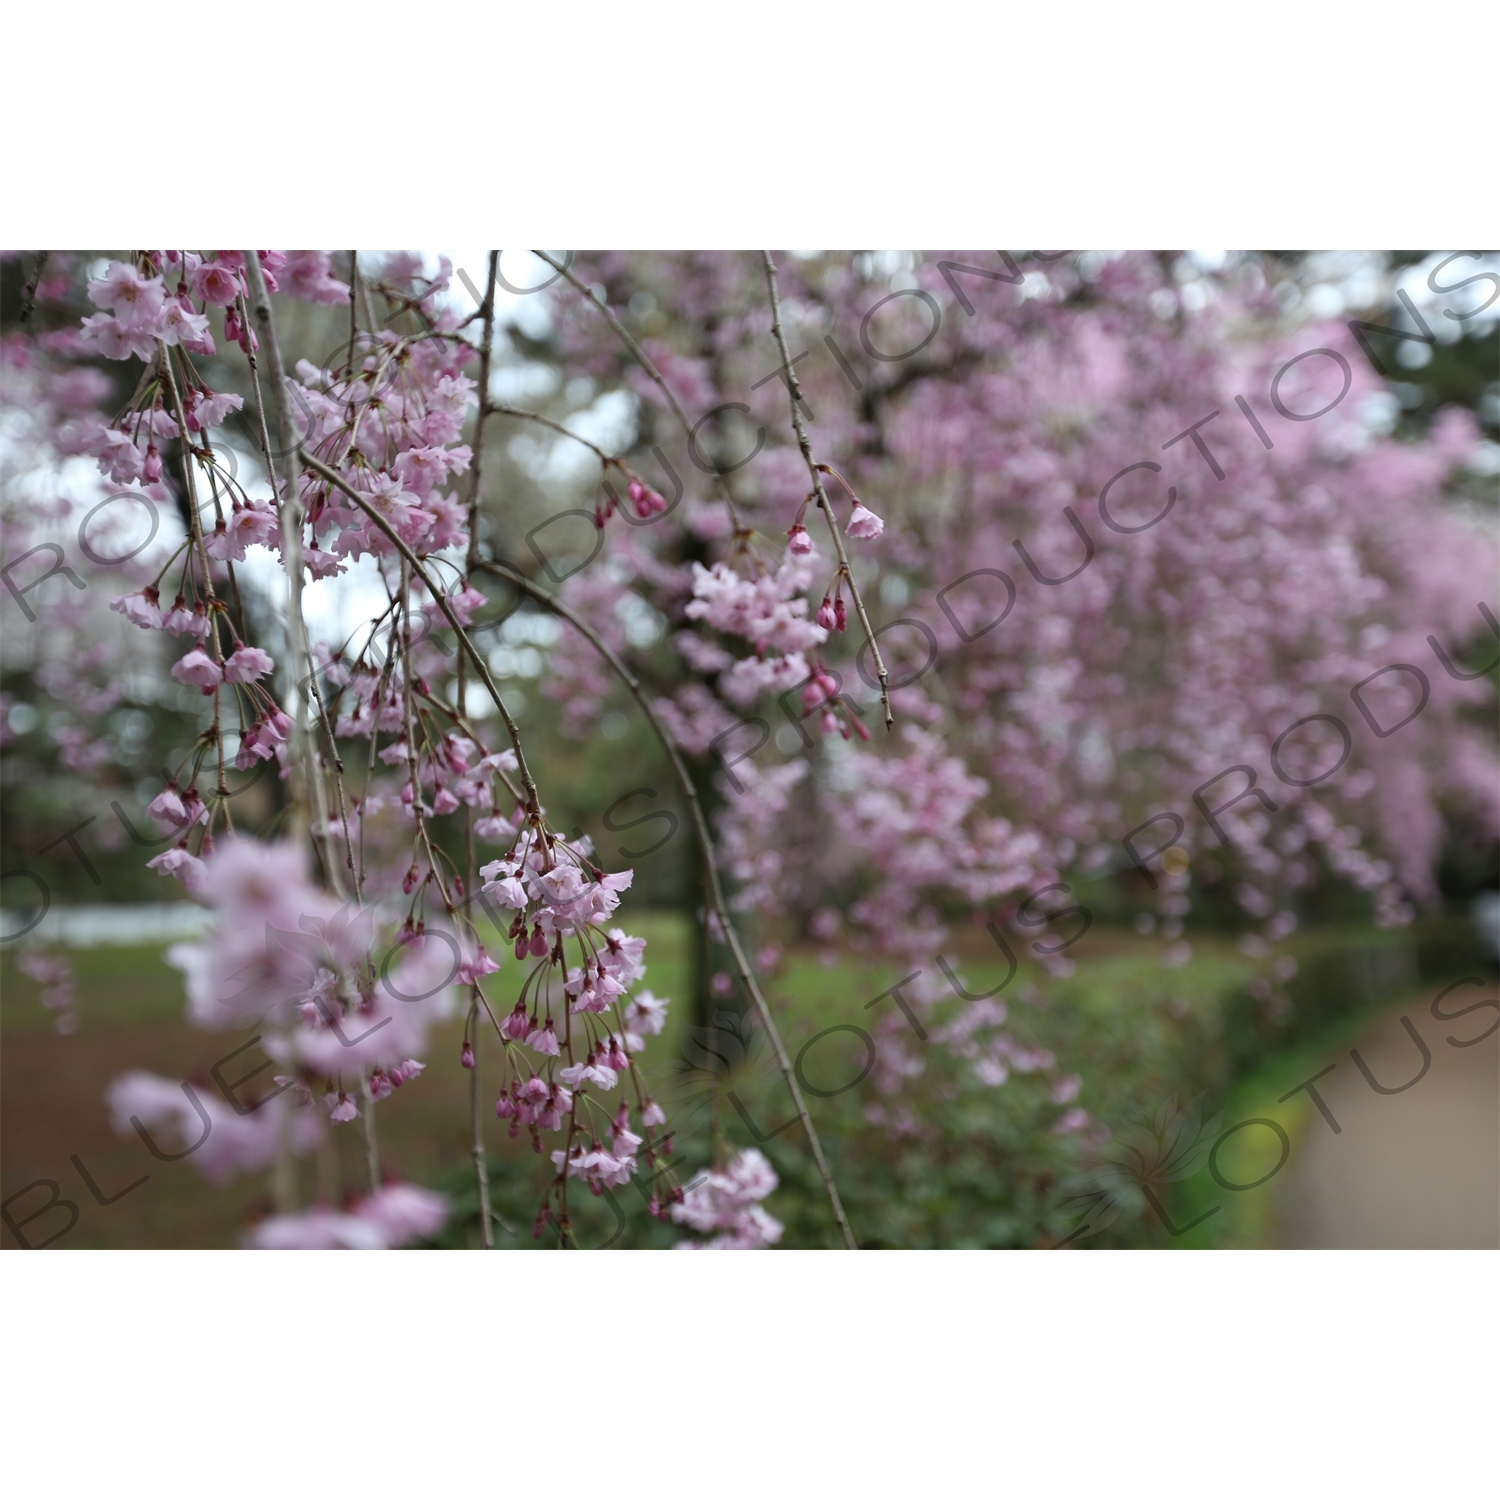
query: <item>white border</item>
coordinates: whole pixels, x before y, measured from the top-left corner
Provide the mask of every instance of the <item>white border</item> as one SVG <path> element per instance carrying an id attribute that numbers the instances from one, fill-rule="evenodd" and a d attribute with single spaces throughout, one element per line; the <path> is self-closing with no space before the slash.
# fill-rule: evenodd
<path id="1" fill-rule="evenodd" d="M 830 1253 L 560 1255 L 406 1254 L 364 1257 L 145 1252 L 5 1256 L 7 1467 L 17 1495 L 45 1481 L 51 1494 L 169 1495 L 204 1489 L 226 1496 L 355 1491 L 361 1495 L 511 1493 L 526 1485 L 659 1497 L 929 1496 L 977 1485 L 981 1494 L 1291 1496 L 1438 1496 L 1492 1472 L 1496 1295 L 1493 1256 L 1482 1252 Z"/>
<path id="2" fill-rule="evenodd" d="M 650 3 L 359 9 L 284 0 L 183 12 L 133 12 L 80 0 L 60 36 L 57 10 L 27 5 L 9 20 L 0 118 L 7 150 L 0 247 L 206 242 L 381 246 L 458 243 L 665 247 L 1065 244 L 1160 248 L 1206 245 L 1363 248 L 1495 242 L 1488 79 L 1500 8 L 1467 0 L 1432 9 L 1354 8 L 1328 0 L 1262 0 L 1252 7 L 1094 0 L 1034 8 L 767 0 L 757 6 Z"/>

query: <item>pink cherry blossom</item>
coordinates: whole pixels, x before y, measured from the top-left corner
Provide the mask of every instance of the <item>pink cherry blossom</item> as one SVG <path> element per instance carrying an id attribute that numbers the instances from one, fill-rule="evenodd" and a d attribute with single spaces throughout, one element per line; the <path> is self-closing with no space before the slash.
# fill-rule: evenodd
<path id="1" fill-rule="evenodd" d="M 164 287 L 160 278 L 148 277 L 132 266 L 113 261 L 108 266 L 104 276 L 90 281 L 86 289 L 96 306 L 119 313 L 122 317 L 148 324 L 164 301 Z"/>
<path id="2" fill-rule="evenodd" d="M 327 1095 L 325 1102 L 329 1109 L 329 1119 L 334 1123 L 346 1123 L 358 1117 L 359 1111 L 354 1101 L 346 1092 Z"/>
<path id="3" fill-rule="evenodd" d="M 110 606 L 111 610 L 120 613 L 133 623 L 145 629 L 162 628 L 164 622 L 155 588 L 149 588 L 143 593 L 121 596 L 113 600 Z"/>
<path id="4" fill-rule="evenodd" d="M 263 1220 L 246 1235 L 246 1245 L 261 1249 L 395 1249 L 435 1235 L 448 1219 L 449 1203 L 445 1196 L 409 1183 L 389 1183 L 354 1204 L 345 1214 L 320 1205 L 296 1214 L 278 1215 Z"/>
<path id="5" fill-rule="evenodd" d="M 230 307 L 243 292 L 239 274 L 221 261 L 205 261 L 196 268 L 192 276 L 193 293 L 201 300 L 220 307 Z"/>
<path id="6" fill-rule="evenodd" d="M 349 288 L 332 275 L 330 258 L 326 252 L 312 251 L 292 251 L 285 254 L 281 278 L 288 294 L 303 300 L 329 305 L 347 304 L 350 298 Z"/>
<path id="7" fill-rule="evenodd" d="M 251 682 L 274 670 L 274 660 L 262 649 L 241 645 L 226 660 L 223 667 L 223 679 L 227 682 Z"/>
<path id="8" fill-rule="evenodd" d="M 189 819 L 182 800 L 174 783 L 169 783 L 168 787 L 149 804 L 147 810 L 149 814 L 174 828 L 180 828 L 188 823 Z"/>
<path id="9" fill-rule="evenodd" d="M 396 1247 L 436 1234 L 443 1226 L 448 1214 L 448 1200 L 441 1194 L 407 1183 L 391 1183 L 354 1206 L 353 1215 L 381 1229 L 388 1245 Z"/>
<path id="10" fill-rule="evenodd" d="M 206 868 L 203 862 L 189 853 L 185 848 L 175 847 L 147 861 L 147 867 L 157 870 L 159 874 L 179 878 L 190 895 L 200 896 L 204 893 L 206 885 Z"/>
<path id="11" fill-rule="evenodd" d="M 765 1248 L 779 1241 L 784 1227 L 759 1205 L 779 1185 L 776 1173 L 762 1153 L 752 1147 L 738 1154 L 722 1171 L 711 1172 L 690 1187 L 682 1201 L 672 1207 L 671 1218 L 703 1234 L 713 1234 L 709 1241 L 682 1241 L 677 1248 L 739 1249 Z"/>
<path id="12" fill-rule="evenodd" d="M 164 305 L 157 335 L 163 344 L 170 346 L 180 344 L 191 352 L 203 355 L 213 355 L 216 349 L 206 316 L 194 312 L 190 306 L 175 298 L 168 298 Z"/>
<path id="13" fill-rule="evenodd" d="M 865 507 L 862 502 L 855 499 L 845 534 L 854 539 L 861 540 L 872 540 L 881 536 L 884 530 L 884 523 L 879 517 Z"/>
<path id="14" fill-rule="evenodd" d="M 543 1026 L 532 1029 L 525 1038 L 526 1045 L 539 1055 L 555 1057 L 560 1056 L 560 1046 L 554 1024 L 549 1018 Z"/>
<path id="15" fill-rule="evenodd" d="M 185 634 L 190 633 L 201 637 L 207 633 L 207 620 L 206 613 L 201 611 L 196 613 L 187 609 L 183 596 L 179 594 L 170 610 L 161 619 L 161 627 L 174 634 Z"/>
<path id="16" fill-rule="evenodd" d="M 376 1250 L 390 1248 L 387 1239 L 379 1225 L 350 1214 L 342 1214 L 328 1208 L 316 1207 L 298 1214 L 274 1216 L 263 1220 L 247 1233 L 244 1243 L 251 1248 L 270 1250 L 318 1250 L 351 1249 Z"/>
<path id="17" fill-rule="evenodd" d="M 224 673 L 220 665 L 209 657 L 202 648 L 196 648 L 173 665 L 171 675 L 185 685 L 198 687 L 208 692 L 224 680 Z"/>
<path id="18" fill-rule="evenodd" d="M 105 1094 L 113 1129 L 123 1137 L 135 1139 L 134 1117 L 153 1134 L 161 1149 L 174 1152 L 196 1146 L 187 1160 L 210 1182 L 223 1183 L 236 1174 L 261 1171 L 272 1163 L 282 1131 L 291 1151 L 305 1156 L 323 1136 L 318 1121 L 291 1113 L 285 1096 L 276 1096 L 243 1115 L 232 1109 L 212 1087 L 200 1088 L 134 1069 L 114 1081 Z"/>

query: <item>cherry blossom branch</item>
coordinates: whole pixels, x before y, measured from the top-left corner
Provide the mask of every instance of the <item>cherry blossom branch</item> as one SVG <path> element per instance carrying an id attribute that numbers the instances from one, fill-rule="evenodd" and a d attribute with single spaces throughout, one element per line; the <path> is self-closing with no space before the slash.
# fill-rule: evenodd
<path id="1" fill-rule="evenodd" d="M 345 854 L 358 898 L 361 881 L 353 866 L 353 849 L 344 808 L 341 772 L 332 729 L 317 686 L 303 610 L 302 511 L 294 469 L 280 472 L 271 448 L 257 360 L 248 344 L 246 350 L 255 395 L 260 439 L 278 515 L 282 556 L 288 579 L 288 635 L 295 664 L 296 688 L 290 750 L 302 780 L 303 817 L 315 810 L 319 835 L 326 851 L 324 865 L 330 884 L 341 899 L 345 897 L 344 883 L 331 844 L 325 795 L 315 745 L 310 742 L 304 684 L 314 696 L 335 757 L 345 841 Z M 276 327 L 257 252 L 253 249 L 242 252 L 248 296 L 246 309 L 258 323 L 265 348 L 282 458 L 301 450 L 285 397 L 285 374 Z M 283 1109 L 278 1125 L 273 1171 L 273 1189 L 279 1213 L 289 1212 L 295 1193 L 295 1168 L 291 1156 L 289 1111 Z M 367 1076 L 362 1076 L 367 1160 L 373 1193 L 380 1185 L 373 1115 L 373 1101 Z M 310 788 L 312 807 L 306 801 Z"/>
<path id="2" fill-rule="evenodd" d="M 477 1187 L 481 1224 L 481 1245 L 487 1249 L 494 1249 L 494 1235 L 491 1220 L 492 1213 L 484 1136 L 485 1112 L 480 1079 L 478 1047 L 472 1049 L 473 1064 L 470 1070 L 470 1100 L 471 1154 Z M 477 1041 L 479 1030 L 478 1022 L 479 1002 L 477 983 L 471 989 L 468 1021 L 470 1034 Z M 469 842 L 469 863 L 472 868 L 472 838 Z"/>
<path id="3" fill-rule="evenodd" d="M 223 658 L 216 608 L 216 601 L 202 529 L 202 522 L 197 495 L 192 449 L 184 406 L 171 364 L 170 354 L 166 345 L 158 344 L 161 375 L 172 401 L 180 435 L 179 445 L 192 538 L 198 560 L 209 623 L 209 639 L 217 662 L 222 670 Z M 216 789 L 220 807 L 227 809 L 227 786 L 223 761 L 220 689 L 216 686 L 213 695 L 213 736 L 217 757 L 217 776 Z"/>
<path id="4" fill-rule="evenodd" d="M 608 305 L 585 287 L 565 264 L 560 264 L 544 251 L 537 250 L 532 252 L 554 269 L 576 289 L 586 302 L 598 310 L 627 349 L 662 393 L 685 434 L 692 440 L 693 426 L 673 391 L 654 363 Z M 721 473 L 714 471 L 714 483 L 729 509 L 736 533 L 743 533 L 747 530 L 735 501 Z"/>
<path id="5" fill-rule="evenodd" d="M 745 953 L 726 900 L 707 822 L 694 786 L 674 741 L 631 670 L 600 636 L 577 612 L 520 572 L 501 562 L 484 560 L 476 566 L 502 578 L 569 623 L 585 637 L 629 690 L 665 751 L 690 812 L 709 883 L 712 903 L 741 979 L 765 1026 L 825 1187 L 834 1216 L 848 1248 L 858 1249 L 837 1189 L 776 1023 Z"/>
<path id="6" fill-rule="evenodd" d="M 479 402 L 470 472 L 470 487 L 468 503 L 468 534 L 467 562 L 470 567 L 479 559 L 478 536 L 478 514 L 481 491 L 481 472 L 483 453 L 484 423 L 491 409 L 489 391 L 494 329 L 495 295 L 500 251 L 492 250 L 489 257 L 488 276 L 483 305 L 483 333 L 479 351 L 478 392 Z M 459 669 L 462 674 L 463 659 L 459 658 Z"/>
<path id="7" fill-rule="evenodd" d="M 444 595 L 429 576 L 413 552 L 375 508 L 334 471 L 316 459 L 304 448 L 298 448 L 301 463 L 345 494 L 388 539 L 410 565 L 414 575 L 422 581 L 452 627 L 461 646 L 468 654 L 502 718 L 518 761 L 518 768 L 526 793 L 528 813 L 539 822 L 541 814 L 538 793 L 527 762 L 515 722 L 507 709 L 482 657 L 455 616 Z"/>
<path id="8" fill-rule="evenodd" d="M 29 321 L 34 309 L 36 293 L 50 255 L 50 251 L 42 251 L 37 254 L 32 272 L 23 289 L 19 321 L 24 327 Z"/>
<path id="9" fill-rule="evenodd" d="M 486 415 L 505 415 L 535 422 L 577 442 L 590 449 L 607 469 L 618 461 L 589 440 L 573 432 L 558 422 L 540 414 L 503 404 L 492 403 L 487 406 Z"/>
<path id="10" fill-rule="evenodd" d="M 761 251 L 772 316 L 772 329 L 786 372 L 792 420 L 799 447 L 810 473 L 818 506 L 825 515 L 837 554 L 840 574 L 847 583 L 860 622 L 872 651 L 879 681 L 881 702 L 887 730 L 892 729 L 893 719 L 889 696 L 888 674 L 859 590 L 853 577 L 837 520 L 822 483 L 822 467 L 814 459 L 801 414 L 802 404 L 801 388 L 781 324 L 776 267 L 769 251 Z"/>
<path id="11" fill-rule="evenodd" d="M 482 737 L 463 714 L 430 693 L 422 694 L 419 690 L 419 695 L 436 710 L 441 711 L 463 734 L 477 745 L 483 745 Z M 526 799 L 520 789 L 515 786 L 503 768 L 497 766 L 492 773 L 501 783 L 519 808 L 526 808 Z M 481 566 L 481 561 L 476 559 L 475 566 Z"/>
<path id="12" fill-rule="evenodd" d="M 289 586 L 289 638 L 295 663 L 294 674 L 297 685 L 293 737 L 302 775 L 310 785 L 321 840 L 326 848 L 331 844 L 326 803 L 316 750 L 308 738 L 306 689 L 320 700 L 302 606 L 303 570 L 302 543 L 303 515 L 295 472 L 278 471 L 270 446 L 257 363 L 252 353 L 249 357 L 260 417 L 261 437 L 278 512 L 282 553 Z M 301 450 L 285 396 L 285 374 L 277 331 L 257 252 L 252 249 L 242 252 L 251 311 L 262 332 L 282 460 Z M 346 895 L 342 875 L 330 847 L 325 862 L 331 886 L 341 899 Z M 346 857 L 352 871 L 353 858 L 345 821 Z"/>
<path id="13" fill-rule="evenodd" d="M 351 304 L 357 303 L 363 307 L 368 328 L 372 337 L 377 334 L 378 326 L 371 301 L 368 283 L 360 274 L 358 266 L 358 250 L 351 252 Z M 357 334 L 357 320 L 351 305 L 351 323 Z"/>
<path id="14" fill-rule="evenodd" d="M 361 1085 L 363 1108 L 361 1112 L 363 1125 L 367 1174 L 371 1193 L 379 1192 L 381 1184 L 381 1175 L 375 1117 L 375 1098 L 367 1070 L 362 1070 Z"/>
<path id="15" fill-rule="evenodd" d="M 490 251 L 487 282 L 482 309 L 482 338 L 479 353 L 479 407 L 476 419 L 468 510 L 468 540 L 466 568 L 471 572 L 478 557 L 478 513 L 481 489 L 484 423 L 490 409 L 489 394 L 499 250 Z M 471 1152 L 479 1204 L 481 1243 L 486 1250 L 495 1248 L 484 1136 L 485 1117 L 479 1069 L 479 1047 L 472 1045 L 469 1083 Z M 476 878 L 472 807 L 464 806 L 465 881 L 467 893 L 475 890 Z M 471 986 L 466 1031 L 478 1043 L 478 1018 L 481 996 L 477 980 Z M 457 702 L 460 710 L 466 710 L 466 658 L 460 653 L 457 664 Z M 506 777 L 507 788 L 514 791 Z"/>

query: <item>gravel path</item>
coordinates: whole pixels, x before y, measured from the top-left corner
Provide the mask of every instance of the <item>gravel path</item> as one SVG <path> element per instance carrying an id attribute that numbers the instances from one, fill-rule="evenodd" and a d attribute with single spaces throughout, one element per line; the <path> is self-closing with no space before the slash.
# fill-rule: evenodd
<path id="1" fill-rule="evenodd" d="M 1315 1085 L 1342 1132 L 1336 1135 L 1314 1110 L 1277 1203 L 1281 1245 L 1287 1248 L 1500 1248 L 1500 1032 L 1473 1046 L 1456 1047 L 1447 1040 L 1480 1037 L 1498 1018 L 1492 1005 L 1450 1022 L 1435 1018 L 1425 1003 L 1403 1013 L 1431 1054 L 1431 1064 L 1421 1079 L 1399 1093 L 1377 1094 L 1347 1050 L 1330 1060 L 1337 1068 Z M 1416 1078 L 1423 1064 L 1420 1049 L 1397 1015 L 1382 1021 L 1354 1048 L 1377 1083 L 1391 1089 Z M 1440 1003 L 1449 1016 L 1496 993 L 1493 983 L 1457 988 Z"/>

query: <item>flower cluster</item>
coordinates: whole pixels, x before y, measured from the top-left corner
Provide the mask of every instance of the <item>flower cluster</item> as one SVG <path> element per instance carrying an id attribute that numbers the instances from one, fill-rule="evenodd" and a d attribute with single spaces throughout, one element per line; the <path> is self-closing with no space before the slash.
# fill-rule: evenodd
<path id="1" fill-rule="evenodd" d="M 404 926 L 397 932 L 378 909 L 341 902 L 308 881 L 304 853 L 291 844 L 267 845 L 243 838 L 222 840 L 192 879 L 218 919 L 202 940 L 173 946 L 166 958 L 185 975 L 190 1022 L 206 1029 L 265 1026 L 265 1051 L 287 1070 L 280 1079 L 307 1109 L 321 1096 L 329 1118 L 337 1124 L 358 1116 L 356 1099 L 365 1088 L 377 1099 L 420 1073 L 429 1027 L 453 1014 L 454 940 Z"/>
<path id="2" fill-rule="evenodd" d="M 112 1081 L 105 1095 L 115 1131 L 127 1137 L 137 1130 L 149 1131 L 162 1149 L 177 1153 L 190 1153 L 188 1159 L 208 1181 L 220 1185 L 238 1174 L 257 1172 L 270 1167 L 282 1142 L 296 1156 L 308 1155 L 325 1138 L 321 1122 L 307 1113 L 293 1110 L 284 1096 L 274 1095 L 243 1115 L 226 1104 L 215 1090 L 164 1078 L 142 1070 L 133 1070 Z"/>
<path id="3" fill-rule="evenodd" d="M 624 1183 L 645 1164 L 651 1167 L 674 1150 L 670 1133 L 654 1134 L 665 1122 L 665 1112 L 646 1092 L 633 1059 L 665 1025 L 668 1003 L 648 991 L 629 993 L 644 975 L 645 940 L 607 926 L 634 872 L 610 875 L 591 863 L 589 842 L 537 837 L 527 828 L 517 838 L 508 854 L 483 866 L 484 894 L 514 914 L 508 932 L 518 961 L 533 963 L 514 1008 L 497 1027 L 505 1049 L 504 1083 L 494 1109 L 515 1138 L 524 1127 L 539 1153 L 542 1133 L 566 1132 L 563 1145 L 550 1153 L 557 1175 L 535 1223 L 536 1234 L 552 1221 L 566 1234 L 568 1179 L 581 1178 L 595 1194 Z M 624 1081 L 629 1081 L 640 1132 L 632 1129 L 632 1102 L 625 1098 L 612 1108 L 601 1101 Z M 681 1192 L 673 1187 L 651 1199 L 651 1213 L 658 1216 Z M 567 962 L 570 942 L 579 962 Z"/>
<path id="4" fill-rule="evenodd" d="M 44 986 L 39 996 L 41 1004 L 55 1015 L 54 1027 L 60 1034 L 71 1035 L 77 1028 L 73 971 L 70 962 L 61 955 L 32 950 L 18 954 L 16 965 L 24 973 Z"/>
<path id="5" fill-rule="evenodd" d="M 302 556 L 316 578 L 338 573 L 352 560 L 368 554 L 384 559 L 396 557 L 398 549 L 368 512 L 373 510 L 410 549 L 420 556 L 467 544 L 465 507 L 445 489 L 450 479 L 467 471 L 472 455 L 469 445 L 460 441 L 468 411 L 476 402 L 474 381 L 463 372 L 473 352 L 465 342 L 436 335 L 406 338 L 388 330 L 361 338 L 345 368 L 330 370 L 299 361 L 300 385 L 292 385 L 294 421 L 310 454 L 337 472 L 369 510 L 315 474 L 305 476 L 301 488 L 313 535 Z"/>
<path id="6" fill-rule="evenodd" d="M 772 649 L 784 655 L 800 653 L 827 640 L 827 627 L 806 620 L 808 603 L 804 593 L 812 578 L 817 560 L 816 551 L 788 556 L 774 572 L 766 572 L 753 579 L 743 577 L 723 561 L 706 570 L 701 564 L 693 564 L 693 597 L 684 612 L 689 619 L 700 620 L 723 633 L 738 636 L 752 644 L 758 656 Z"/>
<path id="7" fill-rule="evenodd" d="M 628 498 L 635 511 L 638 521 L 647 522 L 667 512 L 670 507 L 664 497 L 625 465 L 616 464 L 626 474 Z M 618 507 L 618 497 L 612 488 L 608 488 L 606 499 L 595 510 L 595 524 L 599 529 L 603 529 Z"/>
<path id="8" fill-rule="evenodd" d="M 344 1213 L 320 1206 L 295 1214 L 274 1216 L 261 1221 L 245 1236 L 248 1247 L 263 1249 L 396 1249 L 435 1235 L 447 1220 L 449 1204 L 445 1196 L 411 1184 L 391 1183 L 350 1206 Z"/>
<path id="9" fill-rule="evenodd" d="M 765 696 L 800 689 L 804 719 L 815 714 L 821 731 L 869 739 L 868 731 L 840 692 L 837 680 L 823 667 L 815 651 L 833 631 L 845 628 L 841 594 L 837 619 L 826 599 L 815 622 L 807 620 L 808 600 L 805 593 L 819 563 L 818 553 L 810 546 L 789 546 L 777 568 L 747 579 L 723 561 L 708 569 L 695 562 L 692 566 L 692 598 L 683 611 L 688 619 L 701 621 L 725 635 L 741 637 L 754 647 L 754 656 L 735 659 L 724 653 L 716 658 L 705 657 L 705 644 L 694 637 L 684 652 L 711 670 L 722 665 L 717 684 L 720 695 L 738 707 L 746 709 Z M 691 695 L 678 705 L 679 713 Z"/>
<path id="10" fill-rule="evenodd" d="M 751 1147 L 737 1154 L 725 1168 L 713 1171 L 690 1185 L 682 1200 L 671 1209 L 673 1220 L 711 1238 L 705 1241 L 690 1240 L 679 1242 L 677 1249 L 764 1249 L 779 1242 L 784 1226 L 761 1206 L 761 1202 L 778 1186 L 779 1178 L 763 1153 Z"/>

